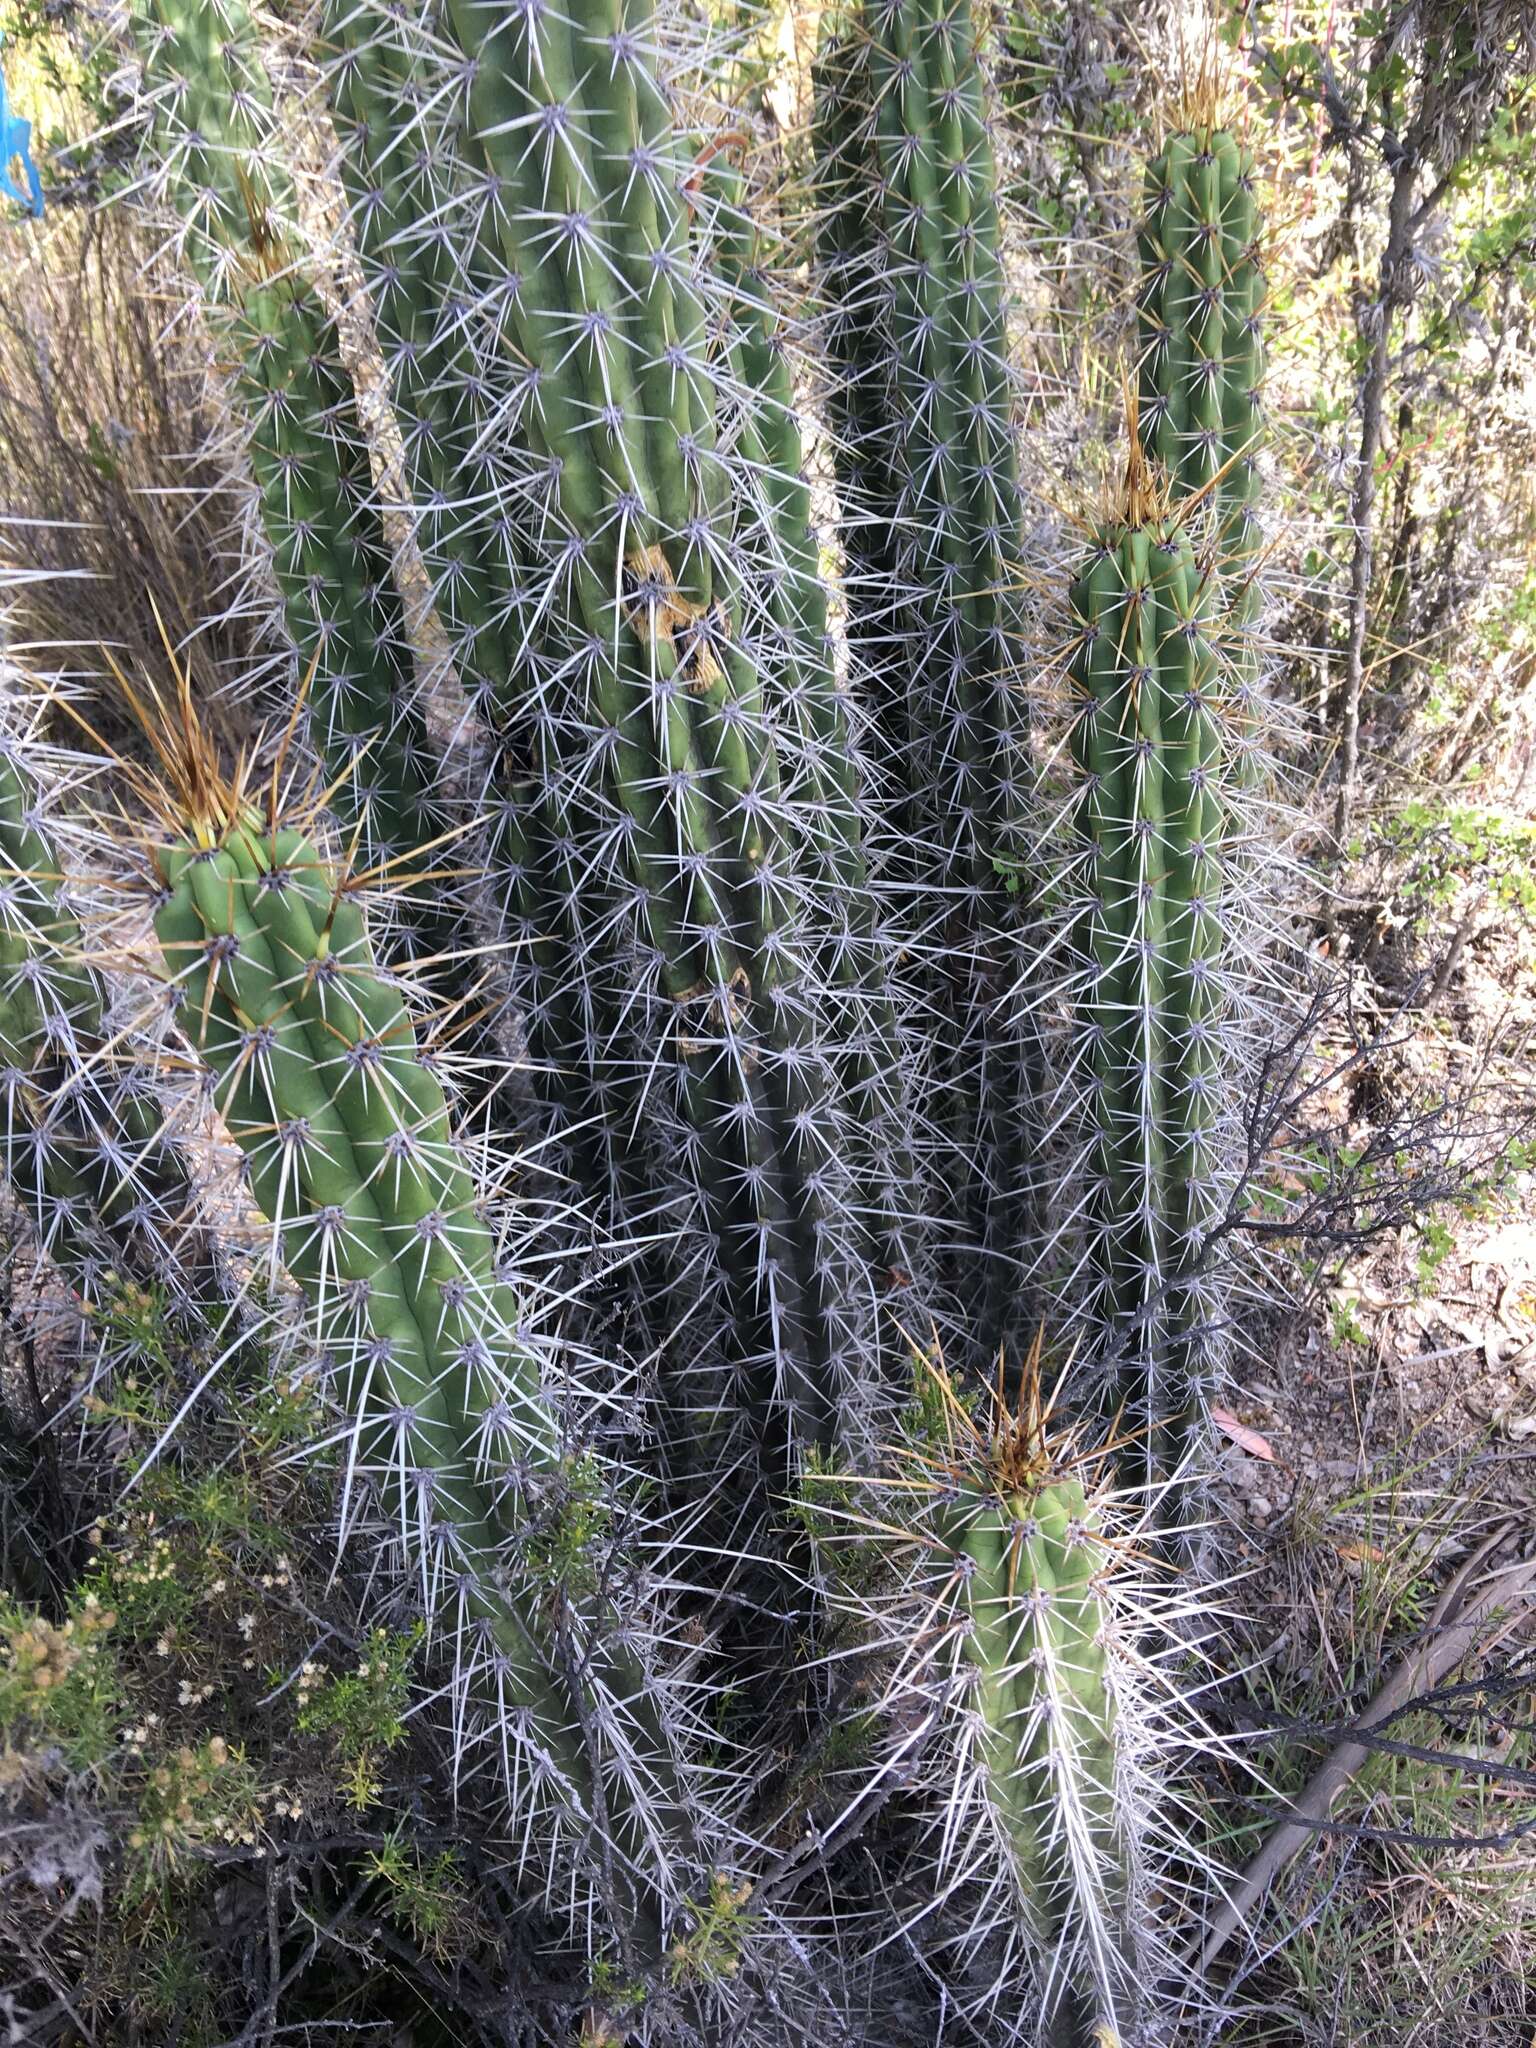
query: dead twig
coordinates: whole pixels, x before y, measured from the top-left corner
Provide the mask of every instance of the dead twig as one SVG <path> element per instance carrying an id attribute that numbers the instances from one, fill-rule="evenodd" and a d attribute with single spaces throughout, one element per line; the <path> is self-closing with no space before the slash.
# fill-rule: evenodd
<path id="1" fill-rule="evenodd" d="M 1478 1570 L 1509 1533 L 1506 1525 L 1493 1532 L 1459 1570 L 1441 1598 L 1421 1638 L 1381 1688 L 1357 1726 L 1361 1737 L 1398 1717 L 1417 1696 L 1435 1686 L 1469 1656 L 1492 1615 L 1525 1593 L 1536 1579 L 1536 1557 L 1493 1572 L 1474 1596 L 1467 1593 Z M 1270 1887 L 1327 1817 L 1341 1792 L 1372 1753 L 1371 1743 L 1356 1736 L 1343 1739 L 1318 1768 L 1284 1817 L 1278 1821 L 1189 1954 L 1207 1972 L 1238 1929 L 1247 1925 Z"/>

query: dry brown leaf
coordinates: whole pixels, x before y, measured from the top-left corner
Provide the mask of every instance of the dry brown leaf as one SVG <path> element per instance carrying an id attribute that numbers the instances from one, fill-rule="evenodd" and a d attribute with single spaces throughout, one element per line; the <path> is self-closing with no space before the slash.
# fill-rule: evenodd
<path id="1" fill-rule="evenodd" d="M 1240 1421 L 1221 1406 L 1213 1405 L 1210 1410 L 1211 1420 L 1230 1440 L 1247 1453 L 1266 1462 L 1277 1463 L 1276 1454 L 1267 1439 L 1261 1433 Z"/>

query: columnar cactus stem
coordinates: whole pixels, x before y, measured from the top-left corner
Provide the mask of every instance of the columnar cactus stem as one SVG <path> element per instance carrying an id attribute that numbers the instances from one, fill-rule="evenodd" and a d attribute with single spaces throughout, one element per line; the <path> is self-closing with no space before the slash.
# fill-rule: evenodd
<path id="1" fill-rule="evenodd" d="M 883 1097 L 905 1077 L 850 903 L 861 862 L 857 775 L 829 755 L 848 746 L 816 598 L 805 494 L 792 470 L 789 409 L 743 388 L 744 356 L 714 332 L 708 254 L 697 249 L 693 166 L 671 125 L 645 0 L 584 0 L 573 15 L 444 5 L 430 34 L 405 51 L 427 106 L 451 109 L 434 129 L 444 201 L 425 249 L 403 228 L 387 285 L 410 273 L 408 321 L 437 347 L 451 293 L 496 432 L 476 441 L 493 474 L 452 484 L 436 556 L 466 582 L 462 614 L 509 621 L 515 643 L 490 659 L 471 635 L 496 723 L 522 735 L 503 752 L 500 794 L 522 845 L 503 873 L 514 920 L 551 908 L 535 967 L 559 993 L 530 1016 L 533 1045 L 575 1115 L 609 1134 L 630 1227 L 645 1228 L 645 1202 L 693 1291 L 713 1298 L 770 1464 L 837 1436 L 844 1396 L 869 1384 L 876 1285 L 871 1269 L 892 1201 Z M 332 19 L 340 102 L 383 217 L 399 217 L 407 167 L 385 148 L 379 119 L 403 55 L 397 18 Z M 480 570 L 493 547 L 512 562 L 508 605 Z M 454 447 L 438 390 L 432 440 Z M 854 1068 L 871 1077 L 867 1098 L 844 1099 Z"/>
<path id="2" fill-rule="evenodd" d="M 1136 2036 L 1122 2029 L 1135 1982 L 1126 1919 L 1130 1904 L 1123 1822 L 1116 1795 L 1117 1729 L 1110 1661 L 1109 1614 L 1098 1583 L 1114 1564 L 1100 1521 L 1078 1475 L 1049 1471 L 1000 1487 L 994 1474 L 964 1477 L 932 1517 L 932 1534 L 947 1556 L 950 1594 L 961 1623 L 956 1650 L 974 1679 L 968 1709 L 975 1715 L 976 1755 L 989 1807 L 1016 1875 L 1030 1932 L 1043 1955 L 1050 2018 L 1038 2035 L 1056 2048 L 1100 2048 L 1105 2039 L 1128 2043 Z"/>
<path id="3" fill-rule="evenodd" d="M 804 786 L 789 818 L 829 887 L 821 896 L 817 929 L 806 937 L 817 946 L 827 980 L 853 995 L 865 990 L 878 1031 L 856 1042 L 841 1075 L 847 1098 L 859 1115 L 891 1085 L 885 1067 L 889 1050 L 900 1043 L 888 978 L 889 932 L 882 920 L 882 894 L 873 884 L 864 828 L 870 809 L 859 748 L 850 730 L 851 709 L 828 669 L 828 597 L 822 578 L 785 325 L 768 265 L 766 235 L 753 215 L 742 175 L 719 155 L 706 165 L 701 186 L 713 204 L 706 225 L 708 254 L 723 289 L 715 312 L 735 394 L 728 425 L 741 474 L 752 481 L 779 552 L 763 579 L 760 603 L 779 640 L 783 676 L 775 703 L 780 730 L 788 730 Z M 905 1191 L 915 1183 L 917 1147 L 910 1134 L 895 1145 L 893 1183 Z M 882 1217 L 880 1234 L 891 1257 L 906 1257 L 900 1204 Z"/>
<path id="4" fill-rule="evenodd" d="M 1148 167 L 1140 247 L 1142 277 L 1138 303 L 1141 344 L 1139 406 L 1144 442 L 1162 463 L 1179 499 L 1210 489 L 1233 525 L 1232 547 L 1244 548 L 1256 490 L 1263 352 L 1260 319 L 1265 294 L 1252 152 L 1208 120 L 1171 136 Z"/>
<path id="5" fill-rule="evenodd" d="M 763 608 L 782 641 L 782 658 L 794 671 L 783 706 L 796 721 L 810 783 L 802 817 L 851 915 L 868 920 L 871 904 L 858 771 L 850 742 L 845 704 L 827 684 L 828 594 L 820 572 L 791 366 L 784 347 L 783 325 L 767 268 L 765 236 L 753 216 L 743 178 L 727 158 L 718 155 L 704 167 L 701 186 L 710 204 L 704 227 L 708 252 L 723 289 L 715 313 L 735 401 L 731 408 L 736 453 L 744 475 L 755 480 L 757 495 L 781 553 L 762 595 Z"/>
<path id="6" fill-rule="evenodd" d="M 829 346 L 840 381 L 836 394 L 838 481 L 849 515 L 850 631 L 888 748 L 908 884 L 932 921 L 918 934 L 941 1048 L 938 1078 L 957 1157 L 966 1161 L 972 1237 L 990 1257 L 983 1287 L 969 1274 L 965 1294 L 982 1353 L 995 1351 L 1012 1297 L 1005 1261 L 1018 1258 L 1026 1167 L 1026 1057 L 1002 1021 L 1020 922 L 1024 718 L 1018 640 L 1022 512 L 1007 351 L 995 174 L 969 0 L 864 0 L 839 14 L 821 54 L 818 98 L 820 243 Z"/>
<path id="7" fill-rule="evenodd" d="M 392 1521 L 437 1634 L 451 1642 L 460 1715 L 468 1726 L 484 1708 L 522 1825 L 592 1869 L 610 1857 L 618 1863 L 644 1938 L 654 1946 L 680 1893 L 696 1825 L 651 1673 L 607 1632 L 599 1601 L 571 1585 L 580 1572 L 600 1580 L 601 1555 L 546 1569 L 538 1560 L 561 1553 L 560 1518 L 573 1491 L 592 1486 L 591 1461 L 568 1456 L 524 1332 L 523 1306 L 499 1267 L 496 1245 L 399 984 L 376 967 L 353 875 L 320 853 L 302 821 L 286 823 L 218 776 L 184 696 L 180 737 L 160 749 L 174 786 L 155 800 L 180 830 L 153 853 L 163 892 L 154 925 L 188 1033 L 216 1080 L 215 1104 L 247 1163 L 251 1193 L 272 1228 L 272 1254 L 303 1287 L 343 1420 L 342 1538 L 357 1524 L 365 1492 Z"/>
<path id="8" fill-rule="evenodd" d="M 1208 107 L 1196 107 L 1186 128 L 1172 135 L 1148 166 L 1141 232 L 1139 409 L 1143 441 L 1164 467 L 1174 500 L 1204 500 L 1228 606 L 1227 629 L 1245 696 L 1257 683 L 1262 533 L 1258 513 L 1264 355 L 1261 319 L 1266 293 L 1252 151 L 1215 123 Z M 1250 747 L 1259 734 L 1253 706 L 1246 713 Z"/>
<path id="9" fill-rule="evenodd" d="M 579 1018 L 553 937 L 561 932 L 565 908 L 547 881 L 528 795 L 537 739 L 518 707 L 530 660 L 522 592 L 532 564 L 514 521 L 483 509 L 506 504 L 493 386 L 482 372 L 471 313 L 477 293 L 494 291 L 502 260 L 482 216 L 464 249 L 442 216 L 455 182 L 443 108 L 430 103 L 408 22 L 344 0 L 330 0 L 323 13 L 320 54 L 326 61 L 332 112 L 343 142 L 339 162 L 401 440 L 409 515 L 468 714 L 485 726 L 477 782 L 484 833 L 463 842 L 468 863 L 495 878 L 510 949 L 497 960 L 498 972 L 511 986 L 539 1060 L 557 1062 L 579 1034 Z M 603 1132 L 572 1110 L 562 1136 L 570 1178 L 584 1193 L 618 1180 Z"/>
<path id="10" fill-rule="evenodd" d="M 1079 915 L 1078 1014 L 1092 1123 L 1090 1262 L 1118 1396 L 1145 1423 L 1150 1476 L 1163 1482 L 1179 1470 L 1203 1421 L 1203 1394 L 1215 1328 L 1202 1242 L 1225 1197 L 1220 1141 L 1230 808 L 1223 784 L 1233 744 L 1224 731 L 1230 673 L 1209 633 L 1214 590 L 1176 519 L 1169 517 L 1136 448 L 1124 503 L 1098 534 L 1072 592 L 1073 758 L 1083 778 L 1077 817 L 1088 859 L 1086 900 Z"/>
<path id="11" fill-rule="evenodd" d="M 134 0 L 133 15 L 153 111 L 153 144 L 168 197 L 183 218 L 182 244 L 211 313 L 217 338 L 233 355 L 233 383 L 290 636 L 314 676 L 309 701 L 337 809 L 362 827 L 364 858 L 401 876 L 411 867 L 451 865 L 451 856 L 431 853 L 443 834 L 443 814 L 433 795 L 434 762 L 424 723 L 413 709 L 412 656 L 375 495 L 353 386 L 295 235 L 293 198 L 257 31 L 243 0 Z M 443 909 L 441 882 L 422 889 L 418 917 L 434 946 L 463 944 L 463 929 Z"/>
<path id="12" fill-rule="evenodd" d="M 1035 1357 L 1028 1361 L 1016 1405 L 997 1387 L 967 1396 L 926 1360 L 918 1365 L 918 1401 L 896 1468 L 869 1489 L 881 1502 L 872 1517 L 847 1508 L 826 1525 L 841 1555 L 850 1541 L 914 1560 L 889 1604 L 866 1557 L 851 1578 L 858 1610 L 886 1637 L 891 1655 L 887 1735 L 924 1825 L 912 1873 L 914 1934 L 979 2038 L 1054 2048 L 1131 2048 L 1144 2001 L 1137 1961 L 1149 1949 L 1136 1804 L 1147 1731 L 1129 1631 L 1154 1619 L 1145 1588 L 1123 1548 L 1119 1512 L 1068 1439 L 1051 1440 L 1039 1404 Z M 808 1487 L 811 1508 L 830 1484 Z"/>

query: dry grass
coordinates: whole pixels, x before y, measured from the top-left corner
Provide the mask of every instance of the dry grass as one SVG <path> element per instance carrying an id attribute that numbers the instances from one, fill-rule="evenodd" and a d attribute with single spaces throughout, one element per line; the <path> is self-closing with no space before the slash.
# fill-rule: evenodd
<path id="1" fill-rule="evenodd" d="M 57 214 L 15 254 L 0 301 L 0 459 L 7 485 L 0 523 L 0 574 L 9 585 L 10 651 L 76 694 L 100 701 L 108 667 L 98 650 L 108 648 L 130 670 L 160 657 L 156 612 L 181 633 L 210 620 L 200 638 L 203 672 L 217 677 L 248 665 L 263 623 L 239 602 L 241 534 L 247 499 L 211 406 L 208 370 L 197 337 L 172 319 L 185 295 L 158 278 L 154 251 L 125 213 Z"/>

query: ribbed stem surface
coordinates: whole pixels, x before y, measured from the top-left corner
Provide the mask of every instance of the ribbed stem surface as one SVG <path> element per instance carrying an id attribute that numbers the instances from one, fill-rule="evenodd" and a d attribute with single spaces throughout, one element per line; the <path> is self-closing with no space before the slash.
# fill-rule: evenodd
<path id="1" fill-rule="evenodd" d="M 1077 703 L 1071 750 L 1083 780 L 1078 818 L 1088 854 L 1086 899 L 1078 923 L 1078 1025 L 1092 1127 L 1088 1270 L 1116 1369 L 1113 1392 L 1148 1429 L 1143 1442 L 1151 1475 L 1164 1480 L 1179 1468 L 1202 1417 L 1205 1368 L 1214 1326 L 1202 1265 L 1203 1234 L 1219 1211 L 1223 1182 L 1216 1129 L 1221 1106 L 1225 861 L 1231 822 L 1222 790 L 1227 673 L 1206 633 L 1212 592 L 1178 524 L 1155 520 L 1106 528 L 1072 591 L 1077 638 L 1070 669 Z"/>
<path id="2" fill-rule="evenodd" d="M 513 1289 L 500 1273 L 496 1245 L 399 987 L 377 969 L 352 885 L 296 829 L 268 827 L 247 813 L 162 849 L 156 858 L 166 891 L 155 924 L 168 969 L 184 991 L 183 1021 L 217 1080 L 216 1105 L 248 1164 L 251 1194 L 273 1228 L 273 1254 L 303 1286 L 344 1421 L 341 1520 L 344 1540 L 361 1513 L 364 1489 L 394 1529 L 436 1630 L 451 1641 L 462 1713 L 493 1709 L 489 1730 L 523 1826 L 574 1839 L 588 1858 L 612 1854 L 625 1866 L 642 1928 L 654 1940 L 694 1824 L 650 1676 L 630 1650 L 613 1643 L 564 1570 L 540 1569 L 541 1543 L 555 1550 L 564 1493 L 583 1476 L 564 1456 Z M 596 1557 L 582 1557 L 568 1570 L 597 1569 Z"/>
<path id="3" fill-rule="evenodd" d="M 838 483 L 848 516 L 850 638 L 872 697 L 931 1014 L 940 1110 L 955 1156 L 961 1214 L 984 1265 L 962 1260 L 956 1273 L 979 1356 L 992 1357 L 1017 1305 L 1010 1264 L 1018 1259 L 1028 1206 L 1028 1053 L 1007 1001 L 1018 975 L 1018 934 L 1026 925 L 1021 840 L 1025 723 L 1019 653 L 1022 512 L 1007 348 L 996 182 L 970 5 L 953 0 L 867 0 L 838 14 L 818 60 L 818 238 L 835 386 Z"/>

